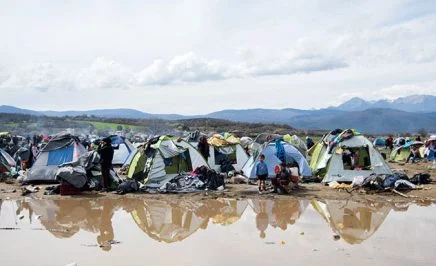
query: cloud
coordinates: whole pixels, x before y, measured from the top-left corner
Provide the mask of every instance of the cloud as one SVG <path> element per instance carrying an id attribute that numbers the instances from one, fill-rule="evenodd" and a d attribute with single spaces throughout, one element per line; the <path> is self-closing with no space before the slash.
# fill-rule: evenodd
<path id="1" fill-rule="evenodd" d="M 435 39 L 431 32 L 436 32 L 436 15 L 428 16 L 405 21 L 397 24 L 364 29 L 360 31 L 348 31 L 339 36 L 336 45 L 337 53 L 343 55 L 348 61 L 358 65 L 391 64 L 399 63 L 406 64 L 436 62 L 436 46 L 434 45 Z"/>
<path id="2" fill-rule="evenodd" d="M 149 66 L 145 68 L 136 75 L 136 79 L 139 85 L 165 85 L 173 83 L 188 82 L 199 82 L 225 79 L 238 76 L 232 70 L 232 66 L 216 60 L 209 61 L 192 52 L 190 52 L 183 55 L 174 57 L 173 59 L 167 62 L 161 59 L 155 61 Z"/>
<path id="3" fill-rule="evenodd" d="M 399 84 L 383 88 L 372 93 L 371 96 L 374 99 L 395 99 L 399 97 L 403 97 L 406 96 L 419 94 L 436 95 L 436 81 L 431 83 L 421 84 Z"/>
<path id="4" fill-rule="evenodd" d="M 131 68 L 111 60 L 101 57 L 94 60 L 90 66 L 79 70 L 72 74 L 66 75 L 67 71 L 61 69 L 50 63 L 32 64 L 23 67 L 11 75 L 4 81 L 0 83 L 0 88 L 27 89 L 34 89 L 41 92 L 45 92 L 51 89 L 57 88 L 61 89 L 66 86 L 70 89 L 126 89 L 156 85 L 164 86 L 169 84 L 194 83 L 222 80 L 236 78 L 254 77 L 278 75 L 289 75 L 297 73 L 308 73 L 346 67 L 348 66 L 344 60 L 319 53 L 291 49 L 275 57 L 256 60 L 243 61 L 236 63 L 228 63 L 217 60 L 208 60 L 192 52 L 177 56 L 167 61 L 159 59 L 143 69 L 135 73 Z"/>
<path id="5" fill-rule="evenodd" d="M 137 80 L 139 85 L 164 85 L 176 83 L 191 82 L 199 82 L 237 78 L 279 75 L 289 75 L 297 73 L 308 73 L 347 67 L 349 65 L 342 59 L 315 53 L 295 53 L 299 51 L 293 50 L 293 52 L 287 51 L 276 57 L 259 60 L 255 60 L 251 57 L 245 61 L 233 64 L 229 63 L 225 63 L 217 60 L 207 60 L 192 52 L 176 57 L 166 62 L 162 59 L 156 60 L 149 66 L 136 75 Z M 244 57 L 251 53 L 244 50 Z"/>
<path id="6" fill-rule="evenodd" d="M 92 62 L 91 66 L 83 69 L 78 72 L 75 77 L 75 87 L 83 89 L 89 88 L 94 89 L 109 89 L 113 88 L 118 89 L 130 89 L 135 82 L 134 77 L 134 72 L 129 68 L 122 65 L 111 60 L 108 60 L 102 57 L 98 57 Z"/>
<path id="7" fill-rule="evenodd" d="M 7 89 L 15 89 L 19 90 L 26 89 L 33 89 L 41 92 L 45 92 L 51 89 L 58 88 L 69 88 L 68 81 L 63 73 L 57 67 L 52 64 L 48 63 L 38 63 L 36 64 L 28 64 L 17 69 L 13 74 L 9 74 L 5 80 L 0 83 L 0 88 Z"/>

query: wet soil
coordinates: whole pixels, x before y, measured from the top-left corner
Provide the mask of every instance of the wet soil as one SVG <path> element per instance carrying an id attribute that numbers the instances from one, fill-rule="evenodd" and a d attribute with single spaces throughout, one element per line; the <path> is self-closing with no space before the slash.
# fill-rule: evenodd
<path id="1" fill-rule="evenodd" d="M 256 185 L 240 184 L 228 184 L 225 190 L 216 192 L 212 191 L 184 194 L 158 194 L 136 193 L 123 195 L 119 195 L 109 192 L 105 193 L 99 192 L 85 192 L 80 195 L 72 196 L 48 195 L 44 195 L 45 188 L 51 185 L 38 185 L 41 191 L 29 194 L 31 197 L 41 199 L 63 199 L 70 198 L 74 199 L 93 198 L 105 198 L 110 199 L 129 198 L 162 199 L 177 200 L 183 198 L 189 198 L 193 200 L 200 200 L 222 198 L 247 199 L 260 199 L 258 198 L 283 199 L 287 198 L 294 199 L 306 199 L 310 200 L 315 199 L 366 201 L 368 200 L 380 202 L 414 202 L 422 204 L 426 204 L 429 202 L 436 202 L 436 182 L 426 185 L 424 185 L 422 189 L 405 192 L 406 197 L 390 192 L 375 193 L 370 191 L 368 192 L 361 190 L 352 191 L 333 189 L 318 183 L 308 184 L 301 184 L 299 189 L 294 190 L 291 195 L 264 194 L 259 195 Z M 404 172 L 410 177 L 418 173 L 428 173 L 432 175 L 433 180 L 436 180 L 436 169 L 433 169 L 431 163 L 421 163 L 412 164 L 390 163 L 390 167 L 394 170 L 398 170 Z M 23 199 L 20 184 L 12 184 L 0 183 L 0 199 Z"/>

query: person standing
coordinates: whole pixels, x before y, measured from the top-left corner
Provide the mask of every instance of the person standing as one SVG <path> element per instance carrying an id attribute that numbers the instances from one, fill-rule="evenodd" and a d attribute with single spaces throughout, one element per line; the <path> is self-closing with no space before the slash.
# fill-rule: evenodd
<path id="1" fill-rule="evenodd" d="M 202 155 L 206 160 L 207 161 L 210 156 L 210 154 L 209 145 L 207 141 L 207 137 L 203 135 L 203 136 L 200 137 L 199 142 L 197 146 L 197 148 Z"/>
<path id="2" fill-rule="evenodd" d="M 264 162 L 265 160 L 265 156 L 264 154 L 260 154 L 259 156 L 259 160 L 255 165 L 256 176 L 258 180 L 258 185 L 259 185 L 258 189 L 260 194 L 262 191 L 266 191 L 265 184 L 265 182 L 268 176 L 268 167 L 266 163 Z"/>
<path id="3" fill-rule="evenodd" d="M 111 144 L 111 139 L 108 137 L 102 140 L 98 149 L 98 153 L 100 156 L 100 161 L 102 177 L 103 185 L 103 190 L 108 191 L 110 186 L 110 171 L 112 167 L 112 163 L 114 152 L 114 150 Z"/>

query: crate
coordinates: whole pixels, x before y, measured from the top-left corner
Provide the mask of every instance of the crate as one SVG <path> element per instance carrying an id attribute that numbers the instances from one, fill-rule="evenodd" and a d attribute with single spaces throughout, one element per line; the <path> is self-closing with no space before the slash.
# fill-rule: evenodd
<path id="1" fill-rule="evenodd" d="M 66 182 L 62 182 L 60 186 L 60 195 L 76 195 L 81 193 L 80 189 L 76 188 L 72 185 Z"/>

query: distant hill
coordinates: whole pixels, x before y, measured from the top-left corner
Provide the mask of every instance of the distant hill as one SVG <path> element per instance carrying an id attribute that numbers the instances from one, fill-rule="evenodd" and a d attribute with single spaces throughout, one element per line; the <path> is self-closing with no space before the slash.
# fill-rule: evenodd
<path id="1" fill-rule="evenodd" d="M 101 109 L 82 111 L 45 111 L 39 112 L 44 115 L 57 117 L 68 116 L 83 116 L 83 115 L 100 117 L 109 118 L 118 118 L 141 119 L 159 119 L 174 120 L 181 119 L 185 118 L 185 116 L 174 114 L 152 114 L 133 109 L 119 108 L 121 109 Z"/>
<path id="2" fill-rule="evenodd" d="M 394 100 L 389 100 L 367 101 L 359 97 L 355 97 L 349 100 L 338 106 L 332 108 L 334 109 L 346 111 L 361 111 L 372 108 L 382 108 L 395 109 L 404 111 L 409 112 L 436 112 L 436 96 L 428 95 L 412 95 L 405 97 L 401 97 Z"/>
<path id="3" fill-rule="evenodd" d="M 15 114 L 19 114 L 36 115 L 40 115 L 40 113 L 39 112 L 27 109 L 23 109 L 12 106 L 4 105 L 0 105 L 0 113 Z"/>
<path id="4" fill-rule="evenodd" d="M 0 106 L 0 113 L 10 113 L 58 117 L 69 116 L 92 116 L 104 118 L 139 119 L 151 119 L 178 120 L 200 118 L 206 118 L 226 120 L 238 122 L 284 124 L 301 129 L 330 129 L 339 127 L 344 128 L 357 128 L 364 132 L 375 133 L 414 132 L 421 128 L 436 132 L 436 97 L 429 95 L 415 95 L 392 100 L 367 101 L 356 97 L 336 107 L 316 110 L 303 110 L 290 108 L 280 109 L 256 109 L 224 110 L 203 115 L 187 116 L 175 114 L 152 114 L 133 109 L 106 109 L 82 111 L 41 111 L 41 112 L 4 105 Z"/>
<path id="5" fill-rule="evenodd" d="M 343 112 L 343 113 L 327 115 L 322 117 L 314 116 L 304 116 L 294 117 L 291 122 L 296 128 L 317 129 L 348 128 L 353 128 L 361 130 L 362 132 L 375 133 L 415 132 L 419 129 L 423 128 L 432 132 L 436 132 L 436 112 L 432 113 L 414 113 L 391 109 L 383 109 L 369 109 L 362 111 Z"/>

